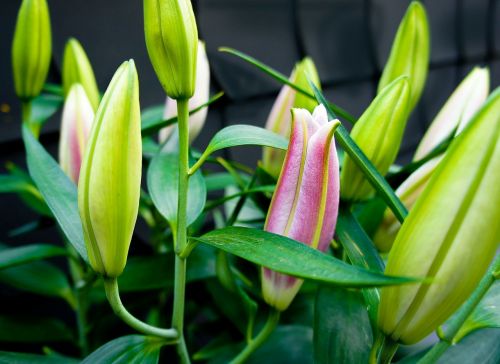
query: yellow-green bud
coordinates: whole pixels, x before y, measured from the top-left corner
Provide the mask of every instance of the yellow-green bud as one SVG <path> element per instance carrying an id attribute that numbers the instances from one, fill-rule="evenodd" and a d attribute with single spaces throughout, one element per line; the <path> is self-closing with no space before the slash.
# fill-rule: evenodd
<path id="1" fill-rule="evenodd" d="M 50 20 L 48 7 L 45 0 L 23 0 L 18 15 L 14 35 L 12 50 L 12 57 L 13 75 L 16 94 L 21 99 L 30 99 L 39 95 L 45 82 L 49 69 L 52 49 Z"/>
<path id="2" fill-rule="evenodd" d="M 353 127 L 351 135 L 354 140 L 383 176 L 385 175 L 397 156 L 408 117 L 408 109 L 410 93 L 410 87 L 407 77 L 402 76 L 391 83 L 380 92 Z M 368 181 L 363 173 L 349 156 L 346 156 L 341 173 L 341 197 L 346 200 L 364 200 L 373 196 L 375 191 Z"/>
<path id="3" fill-rule="evenodd" d="M 430 50 L 430 41 L 429 28 L 425 8 L 419 1 L 413 1 L 408 8 L 406 13 L 400 24 L 388 59 L 379 82 L 378 91 L 381 92 L 387 85 L 400 76 L 405 75 L 409 77 L 411 89 L 411 94 L 409 106 L 411 111 L 419 100 L 423 90 L 427 76 Z"/>
<path id="4" fill-rule="evenodd" d="M 195 18 L 190 0 L 144 0 L 144 23 L 146 44 L 149 56 L 158 78 L 168 96 L 173 99 L 186 99 L 193 96 L 195 89 L 196 68 L 198 43 L 198 33 Z"/>
<path id="5" fill-rule="evenodd" d="M 311 92 L 312 93 L 311 87 L 309 85 L 308 78 L 320 89 L 321 89 L 319 76 L 317 70 L 313 61 L 310 57 L 306 57 L 296 65 L 295 72 L 295 84 L 302 88 Z M 295 98 L 294 104 L 294 108 L 303 108 L 307 110 L 312 113 L 317 105 L 319 105 L 317 101 L 297 91 Z M 288 129 L 287 131 L 288 135 L 290 132 Z"/>
<path id="6" fill-rule="evenodd" d="M 90 264 L 95 271 L 107 277 L 118 277 L 124 269 L 138 211 L 140 192 L 142 154 L 138 79 L 134 61 L 130 60 L 119 67 L 108 87 L 95 117 L 89 141 L 86 148 L 80 174 L 78 189 L 78 203 Z"/>
<path id="7" fill-rule="evenodd" d="M 82 85 L 95 112 L 98 108 L 100 100 L 100 95 L 92 67 L 86 54 L 83 48 L 78 40 L 74 38 L 70 38 L 66 44 L 63 58 L 62 73 L 63 85 L 65 96 L 67 96 L 73 84 L 78 83 Z"/>
<path id="8" fill-rule="evenodd" d="M 379 312 L 379 328 L 394 340 L 409 344 L 420 341 L 446 320 L 470 295 L 486 271 L 498 248 L 500 240 L 500 88 L 496 89 L 463 132 L 452 143 L 444 158 L 433 174 L 427 186 L 401 227 L 389 256 L 385 274 L 400 276 L 431 277 L 433 282 L 382 288 Z"/>

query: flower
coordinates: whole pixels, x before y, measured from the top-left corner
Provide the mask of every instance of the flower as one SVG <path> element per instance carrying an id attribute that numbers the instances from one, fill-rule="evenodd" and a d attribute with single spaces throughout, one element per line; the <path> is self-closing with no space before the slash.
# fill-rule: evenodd
<path id="1" fill-rule="evenodd" d="M 291 116 L 290 110 L 294 107 L 299 108 L 304 108 L 312 112 L 317 105 L 316 101 L 306 96 L 299 93 L 287 85 L 284 85 L 280 91 L 266 122 L 266 128 L 287 138 L 290 136 Z M 305 90 L 310 90 L 308 78 L 319 88 L 320 82 L 316 68 L 311 58 L 307 57 L 297 63 L 289 79 L 293 83 Z M 285 152 L 274 148 L 263 147 L 263 154 L 262 167 L 270 174 L 275 177 L 278 177 L 285 158 Z"/>
<path id="2" fill-rule="evenodd" d="M 339 124 L 338 120 L 328 122 L 326 111 L 321 104 L 314 111 L 313 116 L 306 109 L 292 109 L 292 129 L 289 146 L 285 159 L 266 219 L 265 230 L 295 239 L 316 249 L 325 251 L 333 236 L 338 212 L 339 194 L 339 167 L 333 135 L 336 128 Z M 263 296 L 266 302 L 279 310 L 285 310 L 289 305 L 300 288 L 302 280 L 264 268 L 262 270 L 262 284 Z"/>
<path id="3" fill-rule="evenodd" d="M 147 50 L 154 69 L 167 95 L 174 99 L 187 99 L 193 96 L 195 90 L 195 86 L 198 40 L 198 33 L 195 18 L 190 0 L 144 0 L 144 25 Z"/>
<path id="4" fill-rule="evenodd" d="M 131 60 L 124 63 L 119 67 L 109 85 L 97 112 L 88 145 L 85 152 L 78 185 L 78 202 L 86 246 L 92 268 L 100 274 L 109 277 L 116 277 L 121 274 L 125 266 L 139 205 L 142 161 L 141 126 L 139 98 L 138 78 L 134 62 Z"/>
<path id="5" fill-rule="evenodd" d="M 415 153 L 414 160 L 422 159 L 452 133 L 460 133 L 470 121 L 477 110 L 487 98 L 489 89 L 489 70 L 476 67 L 470 72 L 453 93 L 439 112 L 426 133 Z M 442 159 L 442 156 L 428 161 L 409 176 L 398 188 L 395 192 L 408 210 L 412 208 L 419 196 L 423 191 L 437 166 Z M 380 250 L 384 252 L 389 251 L 401 225 L 390 209 L 386 209 L 382 223 L 374 237 L 374 242 Z"/>
<path id="6" fill-rule="evenodd" d="M 426 12 L 424 7 L 419 1 L 412 1 L 407 10 L 398 28 L 391 50 L 390 54 L 379 82 L 378 89 L 379 94 L 389 84 L 397 78 L 404 75 L 409 77 L 411 89 L 411 94 L 409 104 L 409 113 L 414 108 L 421 96 L 425 83 L 428 71 L 430 48 L 430 42 L 429 27 Z"/>
<path id="7" fill-rule="evenodd" d="M 61 128 L 61 133 L 59 145 L 59 161 L 61 168 L 73 182 L 78 183 L 82 160 L 89 136 L 94 116 L 94 112 L 83 87 L 77 83 L 72 86 L 65 101 L 62 117 Z"/>
<path id="8" fill-rule="evenodd" d="M 51 31 L 49 12 L 46 0 L 23 0 L 18 15 L 14 35 L 12 49 L 12 60 L 14 84 L 17 96 L 21 99 L 28 100 L 39 95 L 46 80 L 50 64 L 52 50 Z"/>
<path id="9" fill-rule="evenodd" d="M 206 53 L 204 42 L 199 41 L 198 48 L 196 78 L 196 85 L 195 92 L 192 98 L 189 99 L 189 109 L 194 109 L 208 102 L 209 98 L 210 84 L 210 71 L 208 59 Z M 208 111 L 208 108 L 205 107 L 189 117 L 189 138 L 191 142 L 198 136 L 202 129 L 206 119 Z M 177 108 L 176 101 L 167 96 L 164 114 L 164 119 L 169 119 L 177 116 Z M 173 131 L 175 126 L 171 125 L 160 130 L 159 134 L 159 138 L 162 143 L 169 138 Z"/>
<path id="10" fill-rule="evenodd" d="M 463 131 L 453 142 L 428 183 L 427 187 L 419 198 L 402 225 L 390 253 L 385 271 L 385 275 L 427 277 L 433 279 L 431 284 L 425 283 L 382 288 L 378 324 L 381 330 L 395 341 L 411 344 L 423 339 L 447 319 L 470 295 L 486 271 L 498 248 L 500 240 L 500 183 L 500 106 L 500 88 L 497 88 Z"/>
<path id="11" fill-rule="evenodd" d="M 74 83 L 78 83 L 82 85 L 93 108 L 93 110 L 97 110 L 100 100 L 100 95 L 92 67 L 88 58 L 84 50 L 79 41 L 74 38 L 70 38 L 66 44 L 64 52 L 62 70 L 63 88 L 66 96 L 69 92 L 69 91 Z"/>
<path id="12" fill-rule="evenodd" d="M 409 113 L 408 105 L 409 103 L 410 87 L 407 77 L 402 76 L 385 87 L 377 96 L 356 123 L 351 132 L 351 136 L 381 174 L 385 175 L 397 156 Z M 363 173 L 350 157 L 346 155 L 341 174 L 342 198 L 348 200 L 364 200 L 373 196 L 375 191 Z"/>

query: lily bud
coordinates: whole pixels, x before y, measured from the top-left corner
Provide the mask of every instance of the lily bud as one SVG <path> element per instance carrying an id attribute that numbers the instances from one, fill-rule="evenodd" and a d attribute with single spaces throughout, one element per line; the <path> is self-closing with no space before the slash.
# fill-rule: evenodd
<path id="1" fill-rule="evenodd" d="M 396 341 L 408 344 L 418 342 L 442 324 L 470 295 L 486 271 L 498 248 L 500 239 L 500 183 L 500 106 L 500 88 L 493 93 L 459 137 L 454 140 L 444 158 L 432 176 L 426 188 L 404 222 L 388 258 L 385 274 L 402 276 L 427 277 L 433 279 L 431 284 L 426 283 L 382 288 L 379 312 L 379 328 Z"/>
<path id="2" fill-rule="evenodd" d="M 423 90 L 427 76 L 430 50 L 430 39 L 428 22 L 426 12 L 424 7 L 419 1 L 413 1 L 408 8 L 406 13 L 401 22 L 394 40 L 389 57 L 383 71 L 378 87 L 379 93 L 389 84 L 398 77 L 405 75 L 409 77 L 411 89 L 411 95 L 409 105 L 410 112 L 419 100 Z"/>
<path id="3" fill-rule="evenodd" d="M 315 109 L 312 116 L 306 109 L 292 109 L 293 118 L 290 142 L 283 167 L 271 203 L 265 225 L 265 230 L 295 239 L 316 249 L 326 250 L 333 236 L 337 218 L 339 198 L 339 167 L 333 134 L 339 124 L 338 120 L 328 122 L 326 111 L 322 104 Z M 262 267 L 262 285 L 263 297 L 268 304 L 279 310 L 286 310 L 300 288 L 303 280 Z"/>
<path id="4" fill-rule="evenodd" d="M 460 133 L 470 121 L 473 115 L 486 99 L 489 91 L 489 73 L 488 69 L 474 68 L 453 93 L 435 118 L 419 146 L 414 158 L 416 160 L 423 158 L 452 133 Z M 423 191 L 442 157 L 438 157 L 427 162 L 408 177 L 395 192 L 408 210 L 412 208 L 419 196 Z M 383 252 L 389 251 L 399 230 L 401 225 L 390 209 L 386 209 L 382 223 L 374 237 L 374 244 Z"/>
<path id="5" fill-rule="evenodd" d="M 100 95 L 92 67 L 88 58 L 84 50 L 79 41 L 74 38 L 70 38 L 66 44 L 63 59 L 62 72 L 63 86 L 65 95 L 67 96 L 73 84 L 78 83 L 82 85 L 94 110 L 97 110 L 100 100 Z"/>
<path id="6" fill-rule="evenodd" d="M 408 108 L 410 92 L 408 78 L 403 76 L 395 80 L 380 92 L 356 123 L 351 132 L 351 136 L 382 175 L 385 175 L 397 156 L 408 117 L 409 112 Z M 362 172 L 349 156 L 346 156 L 341 174 L 342 198 L 348 200 L 363 200 L 372 197 L 375 191 Z"/>
<path id="7" fill-rule="evenodd" d="M 199 41 L 198 48 L 195 92 L 192 98 L 190 98 L 188 103 L 190 111 L 204 104 L 209 100 L 210 82 L 210 71 L 208 59 L 206 53 L 204 42 Z M 208 110 L 207 106 L 189 117 L 189 142 L 191 143 L 200 133 L 206 120 Z M 164 114 L 164 119 L 169 119 L 177 116 L 177 108 L 176 101 L 167 96 Z M 166 141 L 172 133 L 175 127 L 173 124 L 160 130 L 159 135 L 160 142 Z"/>
<path id="8" fill-rule="evenodd" d="M 91 128 L 94 117 L 94 112 L 83 87 L 79 84 L 74 84 L 71 88 L 65 101 L 62 117 L 60 141 L 59 142 L 59 161 L 61 168 L 73 182 L 78 183 L 81 165 Z"/>
<path id="9" fill-rule="evenodd" d="M 18 15 L 14 35 L 12 50 L 12 60 L 14 84 L 17 96 L 21 99 L 30 99 L 39 95 L 42 89 L 46 79 L 50 65 L 52 46 L 50 21 L 49 12 L 46 0 L 23 0 Z"/>
<path id="10" fill-rule="evenodd" d="M 195 89 L 195 85 L 198 39 L 198 33 L 192 5 L 190 0 L 144 0 L 144 16 L 145 38 L 149 56 L 158 78 L 166 93 L 173 99 L 187 99 L 193 96 Z"/>
<path id="11" fill-rule="evenodd" d="M 134 61 L 130 60 L 119 67 L 110 83 L 97 112 L 88 145 L 85 152 L 78 187 L 78 204 L 90 263 L 93 269 L 100 274 L 109 277 L 116 277 L 121 274 L 125 266 L 129 247 L 138 212 L 140 193 L 142 153 L 138 79 Z"/>
<path id="12" fill-rule="evenodd" d="M 486 68 L 475 67 L 459 85 L 447 101 L 433 121 L 421 141 L 414 156 L 414 160 L 418 160 L 424 157 L 449 136 L 455 129 L 457 134 L 462 131 L 471 118 L 487 98 L 489 91 L 489 70 Z"/>
<path id="13" fill-rule="evenodd" d="M 307 109 L 311 113 L 318 104 L 315 100 L 311 99 L 306 96 L 299 93 L 287 85 L 284 85 L 281 90 L 273 106 L 266 122 L 266 129 L 270 130 L 287 138 L 290 136 L 291 116 L 290 110 L 294 107 Z M 315 65 L 311 58 L 307 57 L 297 63 L 289 79 L 293 83 L 301 88 L 312 92 L 308 82 L 308 78 L 320 89 L 320 80 Z M 274 148 L 263 147 L 263 157 L 262 166 L 268 173 L 277 178 L 279 176 L 285 157 L 285 151 Z"/>

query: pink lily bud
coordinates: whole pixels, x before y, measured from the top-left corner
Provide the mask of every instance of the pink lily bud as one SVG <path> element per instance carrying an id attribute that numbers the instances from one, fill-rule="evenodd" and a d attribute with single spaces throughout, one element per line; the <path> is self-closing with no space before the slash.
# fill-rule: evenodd
<path id="1" fill-rule="evenodd" d="M 459 85 L 444 105 L 431 124 L 416 150 L 413 160 L 418 160 L 424 157 L 443 141 L 456 129 L 456 134 L 462 131 L 475 113 L 485 101 L 489 92 L 489 70 L 486 68 L 475 67 Z"/>
<path id="2" fill-rule="evenodd" d="M 290 142 L 283 166 L 271 203 L 264 230 L 289 237 L 322 251 L 326 250 L 333 236 L 337 218 L 339 199 L 339 165 L 333 135 L 336 128 L 339 124 L 338 120 L 328 122 L 326 111 L 322 104 L 314 110 L 313 116 L 306 109 L 292 109 L 292 127 Z M 280 310 L 285 310 L 292 301 L 302 284 L 302 280 L 262 267 L 262 285 L 263 297 L 268 304 Z"/>
<path id="3" fill-rule="evenodd" d="M 204 42 L 200 41 L 198 43 L 197 63 L 196 76 L 196 82 L 194 95 L 189 100 L 189 109 L 191 110 L 204 104 L 209 100 L 210 72 L 209 65 Z M 198 136 L 202 129 L 207 117 L 208 110 L 207 106 L 189 117 L 189 139 L 190 143 Z M 169 97 L 167 97 L 165 106 L 164 119 L 168 119 L 177 116 L 177 109 L 176 100 Z M 176 125 L 171 125 L 160 130 L 159 136 L 160 143 L 166 141 L 172 133 Z"/>
<path id="4" fill-rule="evenodd" d="M 69 91 L 65 102 L 62 116 L 61 131 L 59 146 L 59 161 L 61 168 L 73 182 L 77 183 L 79 178 L 81 164 L 94 116 L 93 108 L 82 85 L 80 84 L 74 84 Z"/>

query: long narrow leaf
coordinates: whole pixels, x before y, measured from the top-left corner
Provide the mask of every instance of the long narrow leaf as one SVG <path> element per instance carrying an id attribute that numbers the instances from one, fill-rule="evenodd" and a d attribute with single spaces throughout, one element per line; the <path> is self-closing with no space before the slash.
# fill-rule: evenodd
<path id="1" fill-rule="evenodd" d="M 18 247 L 5 249 L 0 250 L 0 270 L 22 264 L 37 260 L 45 259 L 57 256 L 67 255 L 67 251 L 63 248 L 57 246 L 46 244 L 33 244 L 31 245 Z"/>

